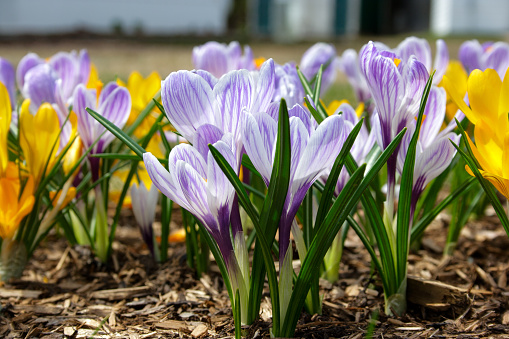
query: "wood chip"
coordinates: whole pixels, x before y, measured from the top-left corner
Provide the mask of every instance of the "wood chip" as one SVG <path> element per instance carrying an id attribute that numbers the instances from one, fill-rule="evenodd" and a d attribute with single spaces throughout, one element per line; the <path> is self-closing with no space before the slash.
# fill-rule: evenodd
<path id="1" fill-rule="evenodd" d="M 40 315 L 56 315 L 60 314 L 63 310 L 63 308 L 59 307 L 52 306 L 34 305 L 14 305 L 12 309 L 15 312 L 29 312 L 34 313 Z"/>
<path id="2" fill-rule="evenodd" d="M 177 330 L 184 331 L 189 331 L 189 329 L 186 323 L 182 321 L 170 320 L 166 320 L 168 321 L 158 322 L 160 323 L 155 323 L 155 327 L 163 329 Z"/>
<path id="3" fill-rule="evenodd" d="M 17 290 L 0 288 L 0 298 L 11 298 L 9 297 L 18 298 L 32 298 L 36 299 L 43 293 L 42 291 L 32 290 Z"/>
<path id="4" fill-rule="evenodd" d="M 467 297 L 468 291 L 461 288 L 436 281 L 426 280 L 417 277 L 409 276 L 408 278 L 407 297 L 410 302 L 424 306 L 427 306 L 431 304 L 451 304 L 458 305 L 462 304 L 466 305 L 468 302 Z"/>
<path id="5" fill-rule="evenodd" d="M 194 338 L 198 338 L 208 333 L 208 328 L 205 324 L 201 324 L 197 326 L 196 326 L 192 332 L 191 331 L 191 336 Z"/>
<path id="6" fill-rule="evenodd" d="M 90 298 L 95 299 L 120 300 L 126 299 L 130 299 L 135 297 L 144 296 L 150 293 L 151 288 L 147 286 L 142 286 L 138 287 L 124 288 L 104 290 L 95 291 L 91 293 Z"/>

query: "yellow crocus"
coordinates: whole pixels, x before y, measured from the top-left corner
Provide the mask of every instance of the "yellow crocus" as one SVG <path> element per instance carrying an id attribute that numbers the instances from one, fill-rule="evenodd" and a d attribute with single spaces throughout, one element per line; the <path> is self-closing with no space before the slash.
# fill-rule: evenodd
<path id="1" fill-rule="evenodd" d="M 152 100 L 155 95 L 161 88 L 161 78 L 158 73 L 154 72 L 150 73 L 145 79 L 139 72 L 135 71 L 130 74 L 126 85 L 120 80 L 117 81 L 118 84 L 127 88 L 131 94 L 132 106 L 130 115 L 126 124 L 131 126 L 139 115 Z M 153 125 L 158 115 L 158 113 L 148 115 L 136 130 L 134 134 L 138 137 L 143 137 Z"/>
<path id="2" fill-rule="evenodd" d="M 454 101 L 467 117 L 475 126 L 474 132 L 475 144 L 467 138 L 476 159 L 481 167 L 480 171 L 483 177 L 490 181 L 505 197 L 509 199 L 509 154 L 509 122 L 508 118 L 509 106 L 509 70 L 502 81 L 495 70 L 488 69 L 484 71 L 475 70 L 470 74 L 467 84 L 467 90 L 470 107 L 465 104 L 461 95 L 450 80 L 445 78 L 445 85 Z M 467 166 L 467 171 L 472 175 L 471 171 Z"/>
<path id="3" fill-rule="evenodd" d="M 8 159 L 8 154 L 7 139 L 10 127 L 12 110 L 10 101 L 9 94 L 6 87 L 0 81 L 0 177 L 4 176 L 7 169 Z"/>
<path id="4" fill-rule="evenodd" d="M 448 65 L 444 76 L 448 78 L 448 81 L 453 83 L 458 96 L 464 97 L 467 92 L 467 82 L 468 76 L 465 70 L 462 65 L 459 61 L 453 60 Z M 446 112 L 446 117 L 447 121 L 453 120 L 455 115 L 459 108 L 448 92 L 447 91 Z M 439 86 L 447 88 L 444 83 L 446 81 L 442 80 Z"/>
<path id="5" fill-rule="evenodd" d="M 96 66 L 92 63 L 91 65 L 89 79 L 87 83 L 86 87 L 90 89 L 94 89 L 99 87 L 102 88 L 102 84 L 103 85 L 99 78 L 98 73 Z"/>
<path id="6" fill-rule="evenodd" d="M 7 178 L 0 178 L 0 237 L 3 239 L 11 239 L 16 231 L 22 219 L 31 212 L 34 204 L 34 198 L 33 194 L 34 186 L 34 181 L 32 176 L 29 176 L 20 198 L 20 182 L 11 180 Z"/>
<path id="7" fill-rule="evenodd" d="M 57 114 L 51 105 L 47 103 L 43 103 L 39 108 L 35 116 L 29 112 L 30 99 L 26 99 L 22 105 L 20 116 L 20 143 L 25 159 L 27 167 L 30 173 L 34 177 L 35 185 L 39 183 L 44 174 L 45 166 L 47 171 L 51 169 L 55 163 L 59 142 L 59 137 L 60 127 Z"/>

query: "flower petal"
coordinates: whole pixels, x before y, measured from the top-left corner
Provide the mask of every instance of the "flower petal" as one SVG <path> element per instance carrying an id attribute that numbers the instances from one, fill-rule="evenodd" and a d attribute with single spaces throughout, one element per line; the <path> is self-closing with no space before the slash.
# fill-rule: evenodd
<path id="1" fill-rule="evenodd" d="M 161 94 L 161 99 L 167 116 L 169 120 L 178 132 L 188 140 L 193 140 L 196 129 L 204 123 L 214 123 L 213 112 L 213 93 L 209 83 L 201 76 L 188 71 L 179 71 L 171 73 L 162 83 Z"/>

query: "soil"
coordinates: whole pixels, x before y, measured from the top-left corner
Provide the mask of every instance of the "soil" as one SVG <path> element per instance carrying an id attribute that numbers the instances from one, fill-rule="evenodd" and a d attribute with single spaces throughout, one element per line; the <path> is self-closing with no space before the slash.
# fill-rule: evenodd
<path id="1" fill-rule="evenodd" d="M 198 280 L 194 271 L 186 265 L 184 243 L 171 244 L 168 262 L 160 265 L 153 261 L 147 248 L 141 243 L 138 228 L 126 225 L 118 228 L 112 259 L 108 265 L 100 263 L 87 247 L 70 245 L 54 231 L 35 252 L 20 279 L 11 281 L 0 288 L 0 337 L 7 338 L 204 338 L 233 338 L 234 326 L 229 300 L 216 265 L 212 260 L 210 271 Z M 442 256 L 448 222 L 446 214 L 439 216 L 429 227 L 423 239 L 421 249 L 410 254 L 409 265 L 408 314 L 402 317 L 387 317 L 383 312 L 383 295 L 377 276 L 372 274 L 369 256 L 354 233 L 349 234 L 340 270 L 339 281 L 333 284 L 321 280 L 321 290 L 323 297 L 323 315 L 302 313 L 295 336 L 305 338 L 364 338 L 368 333 L 375 338 L 509 338 L 509 291 L 507 280 L 509 240 L 494 214 L 469 222 L 463 231 L 455 254 L 447 259 Z M 270 338 L 270 305 L 268 287 L 263 297 L 260 320 L 243 331 L 247 338 Z M 128 211 L 125 221 L 133 220 Z"/>

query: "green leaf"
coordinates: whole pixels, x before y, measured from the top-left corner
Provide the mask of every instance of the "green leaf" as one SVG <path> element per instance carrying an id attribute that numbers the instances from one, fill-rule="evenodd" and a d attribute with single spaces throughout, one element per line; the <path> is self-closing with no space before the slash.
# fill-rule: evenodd
<path id="1" fill-rule="evenodd" d="M 285 319 L 280 337 L 292 337 L 303 306 L 312 281 L 317 274 L 325 255 L 333 240 L 335 235 L 348 216 L 350 211 L 354 208 L 363 192 L 359 189 L 359 185 L 363 177 L 366 165 L 364 163 L 358 170 L 354 172 L 331 208 L 310 246 L 308 253 L 304 259 L 296 282 L 292 294 Z"/>
<path id="2" fill-rule="evenodd" d="M 396 249 L 397 257 L 396 263 L 397 267 L 397 282 L 399 284 L 405 280 L 407 276 L 407 264 L 409 241 L 409 235 L 411 224 L 411 217 L 413 185 L 413 178 L 415 164 L 417 143 L 419 136 L 425 108 L 426 104 L 432 84 L 433 74 L 431 74 L 426 85 L 422 96 L 415 130 L 413 134 L 407 150 L 401 178 L 397 215 Z"/>

